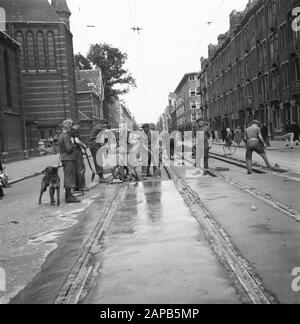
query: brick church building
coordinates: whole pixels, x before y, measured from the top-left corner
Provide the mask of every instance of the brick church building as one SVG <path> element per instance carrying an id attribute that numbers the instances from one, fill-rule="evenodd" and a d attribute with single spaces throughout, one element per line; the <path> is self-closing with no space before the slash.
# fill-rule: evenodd
<path id="1" fill-rule="evenodd" d="M 0 6 L 6 10 L 6 32 L 20 47 L 20 67 L 22 76 L 25 123 L 28 149 L 37 147 L 38 139 L 48 137 L 60 124 L 66 118 L 78 119 L 78 111 L 76 107 L 76 93 L 73 45 L 73 36 L 71 32 L 69 19 L 71 15 L 66 0 L 52 0 L 51 4 L 46 0 L 0 0 Z"/>
<path id="2" fill-rule="evenodd" d="M 20 46 L 16 41 L 4 33 L 0 31 L 0 130 L 1 134 L 0 139 L 0 152 L 2 161 L 6 161 L 9 159 L 16 159 L 24 157 L 24 151 L 26 148 L 26 138 L 22 89 L 22 85 L 19 56 L 20 54 Z"/>

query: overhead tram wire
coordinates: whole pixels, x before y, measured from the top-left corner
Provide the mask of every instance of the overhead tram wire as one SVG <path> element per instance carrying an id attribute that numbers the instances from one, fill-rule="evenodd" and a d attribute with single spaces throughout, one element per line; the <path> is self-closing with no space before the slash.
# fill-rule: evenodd
<path id="1" fill-rule="evenodd" d="M 126 38 L 127 39 L 123 39 L 125 40 L 119 45 L 118 44 L 118 48 L 122 48 L 129 40 L 135 33 L 135 31 L 131 32 Z"/>
<path id="2" fill-rule="evenodd" d="M 207 26 L 203 31 L 200 38 L 200 41 L 196 43 L 196 44 L 193 50 L 187 60 L 185 64 L 186 67 L 188 63 L 189 63 L 195 51 L 198 47 L 203 37 L 207 32 L 213 23 L 214 23 L 215 19 L 224 5 L 226 0 L 222 0 L 221 4 L 220 5 L 216 10 L 213 15 L 211 20 L 207 20 L 210 22 L 206 24 L 208 25 Z"/>
<path id="3" fill-rule="evenodd" d="M 138 45 L 141 58 L 141 64 L 143 64 L 144 60 L 144 51 L 141 36 L 140 38 L 140 33 L 143 29 L 139 27 L 139 21 L 135 3 L 134 0 L 128 0 L 129 7 L 132 14 L 132 18 L 135 23 L 133 27 L 133 32 L 138 34 Z M 145 86 L 143 88 L 145 100 L 146 107 L 148 108 L 149 98 L 149 88 L 147 78 L 146 74 L 145 76 L 143 65 L 142 67 L 139 67 L 139 73 L 141 77 L 145 82 Z"/>

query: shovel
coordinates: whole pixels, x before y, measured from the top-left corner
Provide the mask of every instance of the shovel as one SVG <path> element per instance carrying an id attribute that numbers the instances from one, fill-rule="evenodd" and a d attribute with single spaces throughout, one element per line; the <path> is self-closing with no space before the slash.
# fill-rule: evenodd
<path id="1" fill-rule="evenodd" d="M 92 167 L 89 157 L 87 153 L 87 149 L 85 148 L 84 147 L 84 152 L 88 162 L 90 169 L 92 173 L 92 182 L 94 182 L 96 175 L 96 174 Z"/>

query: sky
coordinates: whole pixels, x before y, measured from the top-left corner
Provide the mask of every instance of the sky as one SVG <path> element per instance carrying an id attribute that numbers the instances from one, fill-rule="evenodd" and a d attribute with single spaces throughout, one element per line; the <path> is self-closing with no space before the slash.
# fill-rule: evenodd
<path id="1" fill-rule="evenodd" d="M 229 15 L 233 9 L 243 10 L 249 0 L 112 0 L 67 0 L 69 7 L 72 12 L 71 21 L 71 28 L 74 38 L 74 53 L 80 52 L 86 56 L 90 44 L 99 43 L 107 43 L 118 48 L 129 55 L 126 67 L 136 79 L 138 87 L 123 97 L 138 123 L 149 122 L 156 122 L 168 103 L 168 93 L 174 91 L 185 73 L 200 71 L 200 57 L 207 57 L 207 48 L 210 43 L 217 43 L 217 36 L 229 30 Z M 144 29 L 138 34 L 130 29 L 134 26 L 138 26 Z M 207 22 L 214 22 L 209 26 Z M 96 26 L 92 28 L 87 25 Z"/>

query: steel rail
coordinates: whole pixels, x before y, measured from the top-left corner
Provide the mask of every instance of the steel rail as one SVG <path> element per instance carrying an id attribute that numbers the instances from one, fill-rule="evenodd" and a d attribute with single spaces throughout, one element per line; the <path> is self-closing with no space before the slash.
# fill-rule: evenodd
<path id="1" fill-rule="evenodd" d="M 197 193 L 194 192 L 185 181 L 174 172 L 171 167 L 167 166 L 164 162 L 164 167 L 167 173 L 174 183 L 176 187 L 194 216 L 199 223 L 208 241 L 217 255 L 220 261 L 229 272 L 232 280 L 233 278 L 240 291 L 242 290 L 246 294 L 248 302 L 255 304 L 278 304 L 276 297 L 266 290 L 260 280 L 256 275 L 249 262 L 242 257 L 234 245 L 231 241 L 230 237 L 222 227 L 216 221 L 201 201 Z"/>
<path id="2" fill-rule="evenodd" d="M 55 304 L 77 304 L 80 300 L 83 290 L 90 278 L 97 270 L 98 265 L 93 264 L 94 255 L 98 253 L 100 248 L 99 243 L 105 234 L 120 204 L 123 200 L 128 186 L 120 184 L 117 187 L 111 200 L 108 201 L 100 217 L 98 222 L 94 228 L 87 241 L 80 256 L 71 269 L 67 278 L 55 300 Z"/>

